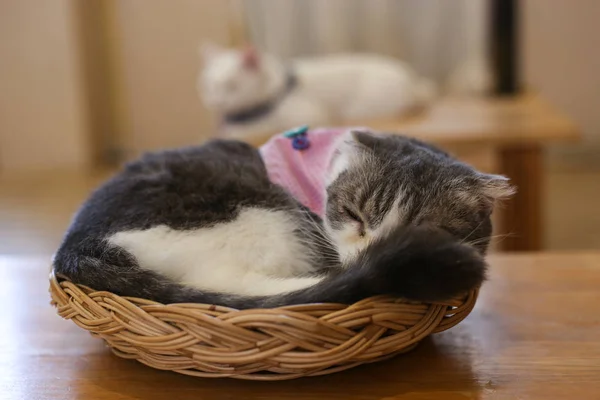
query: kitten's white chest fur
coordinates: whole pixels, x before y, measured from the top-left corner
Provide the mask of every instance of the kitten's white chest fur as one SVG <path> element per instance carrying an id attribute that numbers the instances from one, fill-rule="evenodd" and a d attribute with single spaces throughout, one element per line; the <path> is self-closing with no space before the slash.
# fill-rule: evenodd
<path id="1" fill-rule="evenodd" d="M 175 230 L 163 225 L 144 230 L 136 230 L 119 232 L 108 238 L 109 242 L 126 250 L 136 258 L 140 267 L 160 273 L 176 281 L 205 290 L 246 295 L 272 295 L 304 288 L 313 285 L 321 279 L 294 277 L 313 271 L 310 250 L 293 234 L 298 225 L 286 212 L 252 208 L 248 208 L 241 211 L 233 221 L 220 223 L 213 226 L 191 230 Z"/>

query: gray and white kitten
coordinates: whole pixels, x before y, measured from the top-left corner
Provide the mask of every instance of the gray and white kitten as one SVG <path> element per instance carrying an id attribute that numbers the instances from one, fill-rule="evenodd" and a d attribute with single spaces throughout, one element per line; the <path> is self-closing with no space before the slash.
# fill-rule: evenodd
<path id="1" fill-rule="evenodd" d="M 140 297 L 164 303 L 198 302 L 240 308 L 268 307 L 317 302 L 351 303 L 373 295 L 385 294 L 425 301 L 445 300 L 476 287 L 484 281 L 486 268 L 484 257 L 491 232 L 490 214 L 497 199 L 509 196 L 513 192 L 505 177 L 480 173 L 428 144 L 404 137 L 352 132 L 341 143 L 332 162 L 328 186 L 324 221 L 300 204 L 281 187 L 269 181 L 263 161 L 255 148 L 238 141 L 215 140 L 201 146 L 148 154 L 129 164 L 118 174 L 95 191 L 78 212 L 55 257 L 55 271 L 76 283 L 126 296 Z"/>

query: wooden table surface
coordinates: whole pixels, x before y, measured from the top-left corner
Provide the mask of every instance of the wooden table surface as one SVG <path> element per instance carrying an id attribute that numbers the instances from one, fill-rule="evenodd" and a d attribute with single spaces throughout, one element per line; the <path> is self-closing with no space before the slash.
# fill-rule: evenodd
<path id="1" fill-rule="evenodd" d="M 546 145 L 551 142 L 577 141 L 582 135 L 572 120 L 555 107 L 533 93 L 514 97 L 480 98 L 445 98 L 433 104 L 432 108 L 423 113 L 399 122 L 389 121 L 372 121 L 371 126 L 380 131 L 401 132 L 424 140 L 442 144 L 482 144 L 505 145 L 540 143 Z"/>
<path id="2" fill-rule="evenodd" d="M 0 322 L 0 398 L 13 400 L 74 399 L 269 399 L 446 399 L 600 399 L 600 252 L 580 253 L 501 255 L 491 257 L 491 279 L 483 289 L 476 309 L 462 324 L 425 341 L 413 351 L 389 361 L 363 366 L 333 375 L 280 382 L 254 382 L 225 379 L 200 379 L 152 369 L 133 361 L 120 359 L 110 353 L 100 340 L 93 338 L 70 322 L 61 320 L 50 306 L 47 290 L 48 258 L 0 257 L 0 296 L 2 307 Z"/>

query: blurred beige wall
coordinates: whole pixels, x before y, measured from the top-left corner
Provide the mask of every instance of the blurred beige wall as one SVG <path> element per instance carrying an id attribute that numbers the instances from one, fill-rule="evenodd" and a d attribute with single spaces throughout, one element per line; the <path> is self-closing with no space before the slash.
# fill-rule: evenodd
<path id="1" fill-rule="evenodd" d="M 225 44 L 229 43 L 230 27 L 230 2 L 218 0 L 87 0 L 0 0 L 0 170 L 16 170 L 87 166 L 103 156 L 98 152 L 113 149 L 134 155 L 144 150 L 198 143 L 214 133 L 214 125 L 209 114 L 203 109 L 195 89 L 196 77 L 200 63 L 198 48 L 202 41 L 210 40 Z"/>
<path id="2" fill-rule="evenodd" d="M 197 47 L 205 39 L 227 44 L 231 41 L 230 6 L 236 2 L 221 0 L 91 0 L 84 3 L 79 0 L 0 0 L 0 170 L 87 166 L 98 146 L 100 136 L 134 155 L 144 150 L 196 143 L 213 134 L 215 123 L 203 108 L 195 91 L 196 76 L 200 64 Z M 583 127 L 586 143 L 578 150 L 599 149 L 600 144 L 600 55 L 595 50 L 595 42 L 600 33 L 600 2 L 596 0 L 524 0 L 523 67 L 525 81 L 572 116 Z M 104 49 L 109 59 L 107 66 L 93 69 L 101 55 L 95 48 L 82 53 L 79 34 L 90 16 L 107 30 L 104 34 L 110 45 Z M 83 41 L 84 45 L 101 40 L 100 36 Z M 91 85 L 84 79 L 95 79 Z M 97 10 L 103 10 L 101 19 Z M 109 76 L 99 77 L 108 71 Z"/>
<path id="3" fill-rule="evenodd" d="M 128 112 L 126 135 L 124 142 L 127 151 L 135 154 L 144 150 L 198 143 L 214 133 L 214 125 L 207 111 L 203 109 L 195 88 L 200 59 L 198 49 L 203 40 L 211 40 L 227 45 L 230 32 L 228 22 L 230 2 L 219 0 L 112 0 L 115 8 L 117 36 L 121 38 L 117 56 L 122 74 L 124 87 L 122 93 L 125 108 Z"/>
<path id="4" fill-rule="evenodd" d="M 34 0 L 0 0 L 0 170 L 33 169 L 64 167 L 80 167 L 89 163 L 85 111 L 82 101 L 83 89 L 79 64 L 73 14 L 73 0 L 38 1 Z"/>
<path id="5" fill-rule="evenodd" d="M 523 5 L 524 20 L 523 43 L 523 71 L 526 82 L 574 118 L 583 130 L 585 143 L 578 147 L 582 150 L 593 148 L 596 153 L 600 147 L 600 53 L 597 49 L 600 36 L 600 0 L 524 0 Z"/>

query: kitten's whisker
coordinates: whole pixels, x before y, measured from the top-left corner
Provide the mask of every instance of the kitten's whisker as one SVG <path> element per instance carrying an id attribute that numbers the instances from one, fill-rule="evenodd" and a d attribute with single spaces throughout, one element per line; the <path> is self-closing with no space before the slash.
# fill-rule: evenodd
<path id="1" fill-rule="evenodd" d="M 334 249 L 333 243 L 325 236 L 316 232 L 310 230 L 305 227 L 300 226 L 296 229 L 308 237 L 316 240 L 320 243 L 324 245 L 326 245 Z"/>
<path id="2" fill-rule="evenodd" d="M 327 232 L 322 225 L 318 224 L 306 210 L 290 210 L 301 214 L 303 221 L 307 223 L 314 228 L 314 231 L 305 231 L 306 227 L 301 225 L 300 223 L 299 228 L 315 237 L 325 241 L 334 248 L 334 245 L 331 240 Z"/>
<path id="3" fill-rule="evenodd" d="M 514 237 L 517 235 L 513 233 L 508 233 L 506 234 L 501 234 L 493 235 L 486 237 L 476 239 L 472 241 L 466 242 L 463 244 L 472 245 L 476 245 L 499 238 L 498 244 L 499 243 L 503 241 L 503 240 L 509 237 Z"/>
<path id="4" fill-rule="evenodd" d="M 477 231 L 482 224 L 485 220 L 482 220 L 467 236 L 460 241 L 460 243 L 462 243 L 466 242 L 469 237 L 471 237 L 472 234 Z"/>
<path id="5" fill-rule="evenodd" d="M 303 242 L 310 246 L 316 246 L 318 247 L 327 253 L 337 256 L 338 252 L 328 240 L 322 236 L 315 233 L 302 226 L 298 226 L 297 228 L 305 237 L 299 239 Z M 314 240 L 307 240 L 312 239 Z"/>

